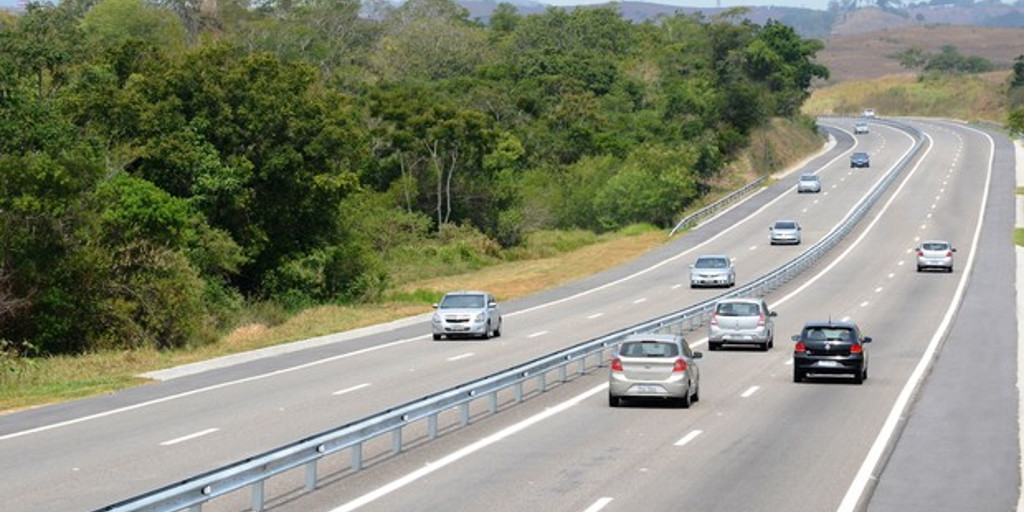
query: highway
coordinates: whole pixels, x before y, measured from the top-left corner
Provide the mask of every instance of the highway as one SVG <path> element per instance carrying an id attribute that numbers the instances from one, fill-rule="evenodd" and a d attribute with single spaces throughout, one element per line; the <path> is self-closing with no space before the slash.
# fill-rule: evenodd
<path id="1" fill-rule="evenodd" d="M 702 400 L 689 411 L 652 405 L 608 409 L 600 371 L 558 387 L 521 405 L 397 457 L 371 461 L 369 470 L 353 475 L 325 464 L 323 488 L 307 496 L 290 490 L 297 484 L 286 480 L 267 487 L 276 510 L 334 510 L 377 489 L 393 489 L 373 495 L 360 510 L 521 510 L 532 505 L 547 510 L 680 510 L 840 510 L 900 396 L 947 321 L 959 326 L 957 290 L 973 292 L 984 305 L 988 290 L 968 287 L 966 264 L 977 256 L 979 269 L 1013 276 L 1013 268 L 985 267 L 985 240 L 997 253 L 1001 242 L 981 220 L 993 161 L 993 142 L 980 132 L 946 123 L 919 121 L 929 139 L 922 158 L 895 183 L 894 190 L 831 257 L 768 299 L 778 310 L 776 348 L 768 353 L 737 351 L 708 352 L 703 360 Z M 822 175 L 823 194 L 795 194 L 795 172 L 734 209 L 624 267 L 543 294 L 507 303 L 504 336 L 490 341 L 432 342 L 426 322 L 166 381 L 103 397 L 0 416 L 0 488 L 8 508 L 19 511 L 90 510 L 521 362 L 714 296 L 721 291 L 688 289 L 687 267 L 699 253 L 725 253 L 735 258 L 741 283 L 791 260 L 803 247 L 769 247 L 767 227 L 779 217 L 800 220 L 807 246 L 830 230 L 912 145 L 912 139 L 899 130 L 874 122 L 870 134 L 851 137 L 852 121 L 835 120 L 835 147 L 808 165 Z M 870 378 L 862 387 L 833 380 L 793 384 L 787 340 L 806 320 L 830 317 L 854 319 L 872 337 Z M 919 238 L 949 238 L 958 248 L 958 271 L 950 275 L 914 273 L 912 248 Z M 994 325 L 994 336 L 1015 355 L 1016 323 L 1011 310 L 1008 325 Z M 871 169 L 849 169 L 848 155 L 854 149 L 871 153 Z M 244 496 L 208 508 L 238 509 Z M 390 483 L 417 471 L 424 474 L 399 486 Z M 1007 453 L 1017 466 L 1016 443 Z"/>

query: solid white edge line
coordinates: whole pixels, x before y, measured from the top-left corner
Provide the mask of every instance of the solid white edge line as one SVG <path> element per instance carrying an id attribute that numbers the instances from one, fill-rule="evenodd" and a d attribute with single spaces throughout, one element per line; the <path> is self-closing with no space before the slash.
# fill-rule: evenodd
<path id="1" fill-rule="evenodd" d="M 541 331 L 533 333 L 527 336 L 527 338 L 533 338 L 537 337 L 542 336 L 549 333 L 549 331 L 544 330 L 546 331 Z"/>
<path id="2" fill-rule="evenodd" d="M 695 439 L 704 432 L 703 431 L 694 429 L 685 435 L 685 436 L 674 443 L 674 446 L 680 447 L 685 445 L 689 443 Z"/>
<path id="3" fill-rule="evenodd" d="M 602 497 L 589 507 L 583 511 L 586 512 L 598 512 L 608 505 L 614 499 L 610 497 Z"/>
<path id="4" fill-rule="evenodd" d="M 600 317 L 604 315 L 604 313 L 594 313 L 596 314 L 592 314 L 586 317 L 588 319 L 595 319 Z"/>
<path id="5" fill-rule="evenodd" d="M 372 384 L 369 383 L 365 383 L 357 385 L 351 387 L 336 391 L 331 394 L 335 396 L 345 394 L 351 392 L 368 387 Z"/>
<path id="6" fill-rule="evenodd" d="M 872 446 L 860 467 L 836 512 L 852 512 L 856 511 L 866 489 L 888 446 L 892 440 L 900 421 L 933 361 L 942 339 L 945 335 L 962 300 L 970 271 L 973 267 L 984 221 L 984 212 L 988 202 L 990 184 L 994 166 L 995 141 L 987 133 L 964 126 L 987 137 L 991 148 L 989 163 L 978 220 L 972 242 L 972 250 L 967 263 L 961 273 L 957 289 L 944 317 L 932 337 L 927 348 L 900 393 Z"/>
<path id="7" fill-rule="evenodd" d="M 160 446 L 169 446 L 194 439 L 203 436 L 219 431 L 219 428 L 210 428 L 205 430 L 170 440 L 159 443 Z"/>
<path id="8" fill-rule="evenodd" d="M 333 510 L 329 512 L 349 512 L 357 509 L 418 480 L 471 454 L 517 433 L 544 420 L 562 412 L 607 389 L 609 384 L 604 383 L 570 399 L 551 407 L 518 423 L 514 424 L 455 451 L 438 460 L 411 472 L 402 477 L 363 495 Z"/>

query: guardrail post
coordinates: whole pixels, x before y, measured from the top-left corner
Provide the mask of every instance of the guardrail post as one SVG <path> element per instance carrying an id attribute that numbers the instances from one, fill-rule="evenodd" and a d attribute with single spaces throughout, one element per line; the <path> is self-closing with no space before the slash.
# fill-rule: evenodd
<path id="1" fill-rule="evenodd" d="M 491 414 L 496 414 L 498 407 L 497 390 L 489 395 L 489 410 Z"/>
<path id="2" fill-rule="evenodd" d="M 350 467 L 355 471 L 359 471 L 363 469 L 363 461 L 362 454 L 363 448 L 362 443 L 355 443 L 351 448 L 351 460 Z"/>
<path id="3" fill-rule="evenodd" d="M 438 419 L 437 414 L 433 414 L 428 417 L 428 438 L 431 440 L 436 439 L 438 431 Z"/>
<path id="4" fill-rule="evenodd" d="M 578 375 L 585 375 L 586 373 L 586 354 L 579 359 Z"/>
<path id="5" fill-rule="evenodd" d="M 252 508 L 253 512 L 263 512 L 264 508 L 264 494 L 265 490 L 264 486 L 265 480 L 261 480 L 252 484 Z"/>
<path id="6" fill-rule="evenodd" d="M 520 381 L 515 384 L 515 402 L 520 404 L 523 400 L 524 396 L 523 383 Z"/>
<path id="7" fill-rule="evenodd" d="M 305 479 L 305 490 L 308 492 L 313 491 L 316 487 L 318 477 L 317 473 L 318 467 L 318 461 L 314 460 L 306 464 Z"/>
<path id="8" fill-rule="evenodd" d="M 461 426 L 465 427 L 469 424 L 470 420 L 469 402 L 460 405 Z"/>
<path id="9" fill-rule="evenodd" d="M 538 390 L 541 394 L 546 391 L 546 377 L 545 373 L 541 373 L 537 375 L 538 383 Z"/>
<path id="10" fill-rule="evenodd" d="M 392 439 L 392 449 L 394 454 L 399 454 L 402 450 L 402 427 L 398 427 L 393 430 Z"/>
<path id="11" fill-rule="evenodd" d="M 565 384 L 568 380 L 567 373 L 567 369 L 566 365 L 561 365 L 559 368 L 559 374 L 560 382 Z"/>

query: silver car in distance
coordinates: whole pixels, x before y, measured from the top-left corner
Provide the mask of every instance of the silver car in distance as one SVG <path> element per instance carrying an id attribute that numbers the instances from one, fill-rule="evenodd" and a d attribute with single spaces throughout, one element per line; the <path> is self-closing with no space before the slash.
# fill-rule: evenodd
<path id="1" fill-rule="evenodd" d="M 797 245 L 801 243 L 801 227 L 797 221 L 789 220 L 779 220 L 769 227 L 770 233 L 770 245 L 785 244 L 792 244 Z"/>
<path id="2" fill-rule="evenodd" d="M 933 268 L 952 273 L 954 264 L 953 257 L 953 253 L 957 251 L 949 242 L 936 240 L 923 241 L 915 250 L 917 262 L 917 271 L 920 272 L 924 270 Z"/>
<path id="3" fill-rule="evenodd" d="M 699 400 L 700 372 L 695 360 L 702 358 L 702 353 L 693 351 L 683 337 L 678 335 L 645 333 L 628 336 L 619 346 L 610 364 L 609 383 L 609 407 L 618 407 L 623 399 L 640 399 L 666 401 L 675 401 L 684 408 Z"/>
<path id="4" fill-rule="evenodd" d="M 432 334 L 435 341 L 440 340 L 444 335 L 450 339 L 456 337 L 480 337 L 486 339 L 501 336 L 502 320 L 501 312 L 496 300 L 491 294 L 479 291 L 460 291 L 447 293 L 440 302 L 433 305 L 436 310 L 431 319 Z"/>
<path id="5" fill-rule="evenodd" d="M 690 267 L 690 287 L 694 288 L 708 286 L 720 286 L 731 287 L 735 285 L 736 279 L 735 270 L 733 266 L 732 261 L 728 256 L 722 255 L 701 255 Z"/>
<path id="6" fill-rule="evenodd" d="M 819 193 L 821 190 L 821 184 L 819 176 L 814 174 L 807 173 L 800 175 L 797 187 L 797 193 Z"/>

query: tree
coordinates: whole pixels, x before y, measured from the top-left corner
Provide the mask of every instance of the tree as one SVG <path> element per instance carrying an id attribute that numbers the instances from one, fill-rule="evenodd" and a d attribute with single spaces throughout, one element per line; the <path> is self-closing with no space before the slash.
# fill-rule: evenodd
<path id="1" fill-rule="evenodd" d="M 178 53 L 183 50 L 186 40 L 186 31 L 180 20 L 170 11 L 144 4 L 141 0 L 102 0 L 86 13 L 81 24 L 82 30 L 86 38 L 94 47 L 102 49 L 121 46 L 125 41 L 132 40 L 147 41 L 167 52 Z"/>

